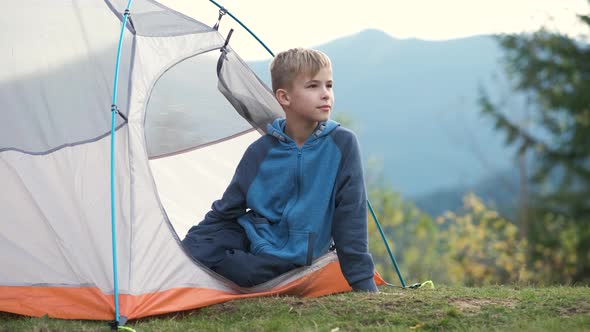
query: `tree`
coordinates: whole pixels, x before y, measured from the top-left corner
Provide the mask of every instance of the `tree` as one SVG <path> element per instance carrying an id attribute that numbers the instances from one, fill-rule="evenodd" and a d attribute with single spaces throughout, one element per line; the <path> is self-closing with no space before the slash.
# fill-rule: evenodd
<path id="1" fill-rule="evenodd" d="M 564 260 L 573 264 L 572 281 L 590 280 L 590 48 L 588 44 L 546 29 L 542 29 L 532 34 L 516 34 L 497 36 L 504 53 L 505 70 L 515 91 L 525 95 L 532 104 L 532 126 L 526 127 L 513 120 L 501 102 L 494 101 L 486 92 L 482 92 L 480 103 L 483 114 L 493 117 L 497 129 L 505 134 L 507 144 L 518 147 L 518 154 L 522 156 L 533 156 L 535 168 L 531 178 L 532 182 L 538 185 L 543 184 L 543 189 L 532 193 L 530 199 L 531 209 L 527 215 L 531 223 L 528 228 L 528 241 L 530 245 L 530 262 L 534 263 L 547 256 L 547 249 L 559 250 L 563 245 L 560 232 L 575 230 L 575 236 L 568 245 L 575 246 L 575 257 Z M 590 15 L 578 15 L 582 23 L 590 29 Z M 563 257 L 552 263 L 564 263 Z"/>

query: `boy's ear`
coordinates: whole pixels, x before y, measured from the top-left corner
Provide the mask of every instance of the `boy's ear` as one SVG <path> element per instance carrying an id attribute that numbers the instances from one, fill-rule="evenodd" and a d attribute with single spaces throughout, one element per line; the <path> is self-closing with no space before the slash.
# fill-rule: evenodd
<path id="1" fill-rule="evenodd" d="M 290 102 L 290 99 L 288 93 L 285 89 L 277 89 L 275 93 L 275 96 L 277 100 L 281 106 L 289 106 Z"/>

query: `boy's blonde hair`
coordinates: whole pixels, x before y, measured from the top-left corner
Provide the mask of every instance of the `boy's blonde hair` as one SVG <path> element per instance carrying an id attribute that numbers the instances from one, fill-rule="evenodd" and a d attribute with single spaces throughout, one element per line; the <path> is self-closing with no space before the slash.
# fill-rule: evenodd
<path id="1" fill-rule="evenodd" d="M 327 67 L 331 67 L 331 62 L 328 56 L 322 52 L 317 50 L 302 48 L 294 48 L 277 54 L 271 63 L 270 68 L 273 93 L 279 89 L 284 88 L 290 88 L 292 83 L 295 79 L 301 73 L 314 76 L 323 68 Z"/>

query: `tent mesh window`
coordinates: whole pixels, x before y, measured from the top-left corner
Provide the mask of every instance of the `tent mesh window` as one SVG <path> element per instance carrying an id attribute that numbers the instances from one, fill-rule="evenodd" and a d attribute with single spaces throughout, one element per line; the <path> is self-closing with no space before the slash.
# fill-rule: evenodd
<path id="1" fill-rule="evenodd" d="M 184 152 L 232 137 L 250 131 L 254 127 L 261 133 L 266 132 L 266 126 L 278 117 L 283 116 L 283 112 L 270 91 L 232 50 L 220 53 L 219 50 L 213 50 L 190 58 L 174 66 L 161 76 L 153 88 L 146 111 L 145 126 L 147 150 L 150 159 Z"/>

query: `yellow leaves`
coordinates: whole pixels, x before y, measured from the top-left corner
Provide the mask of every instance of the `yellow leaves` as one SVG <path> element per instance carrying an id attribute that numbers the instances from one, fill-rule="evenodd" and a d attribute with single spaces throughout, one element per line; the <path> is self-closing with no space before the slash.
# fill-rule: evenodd
<path id="1" fill-rule="evenodd" d="M 510 260 L 509 260 L 505 262 L 504 268 L 509 274 L 513 273 L 514 265 L 512 261 Z"/>
<path id="2" fill-rule="evenodd" d="M 475 278 L 476 279 L 482 279 L 486 274 L 486 266 L 485 266 L 481 264 L 473 264 L 469 270 L 469 273 L 473 275 Z"/>
<path id="3" fill-rule="evenodd" d="M 515 253 L 513 257 L 514 257 L 515 261 L 524 263 L 525 262 L 526 262 L 526 256 L 525 254 L 526 246 L 523 246 L 519 251 Z M 524 264 L 522 265 L 525 266 Z"/>
<path id="4" fill-rule="evenodd" d="M 455 213 L 454 213 L 450 211 L 446 211 L 444 214 L 444 218 L 449 219 L 455 219 L 456 217 Z"/>
<path id="5" fill-rule="evenodd" d="M 575 121 L 579 123 L 580 125 L 585 126 L 585 127 L 590 126 L 590 110 L 585 110 L 574 116 Z"/>
<path id="6" fill-rule="evenodd" d="M 480 199 L 472 193 L 464 197 L 464 212 L 460 214 L 448 212 L 438 218 L 437 223 L 448 226 L 438 235 L 446 245 L 447 251 L 443 254 L 445 263 L 450 265 L 449 272 L 454 274 L 453 279 L 465 284 L 478 285 L 493 283 L 508 283 L 528 280 L 530 275 L 521 271 L 526 271 L 526 240 L 518 238 L 518 228 L 508 220 L 501 218 L 497 212 L 486 207 Z"/>
<path id="7" fill-rule="evenodd" d="M 508 247 L 506 242 L 495 242 L 497 243 L 493 243 L 493 246 L 494 250 L 499 251 L 505 251 L 507 248 Z"/>
<path id="8" fill-rule="evenodd" d="M 404 217 L 403 213 L 399 210 L 393 210 L 392 213 L 391 222 L 393 226 L 395 226 L 401 224 L 403 221 Z"/>
<path id="9" fill-rule="evenodd" d="M 515 239 L 517 234 L 518 230 L 515 225 L 511 224 L 506 224 L 504 231 L 504 233 L 508 239 Z"/>
<path id="10" fill-rule="evenodd" d="M 516 283 L 542 280 L 543 276 L 554 274 L 556 270 L 565 275 L 562 281 L 567 282 L 567 276 L 572 276 L 579 261 L 575 251 L 581 238 L 577 228 L 567 226 L 571 225 L 562 215 L 547 215 L 534 221 L 553 231 L 556 241 L 560 242 L 560 247 L 548 249 L 540 243 L 529 248 L 526 240 L 522 238 L 516 225 L 499 215 L 497 211 L 485 205 L 477 196 L 470 194 L 464 198 L 464 210 L 455 212 L 448 211 L 434 219 L 417 209 L 412 204 L 405 202 L 398 194 L 385 193 L 372 203 L 404 277 L 411 280 L 432 279 L 442 283 L 475 285 Z M 398 277 L 374 222 L 370 216 L 369 225 L 370 248 L 377 268 L 386 281 L 395 282 Z M 527 263 L 530 254 L 534 254 L 540 259 Z"/>
<path id="11" fill-rule="evenodd" d="M 477 214 L 483 212 L 486 208 L 482 202 L 475 194 L 471 193 L 470 193 L 462 199 L 466 210 L 470 210 Z"/>
<path id="12" fill-rule="evenodd" d="M 497 211 L 491 210 L 487 210 L 483 212 L 483 216 L 482 217 L 487 220 L 493 220 L 499 218 L 499 215 Z"/>
<path id="13" fill-rule="evenodd" d="M 503 219 L 497 219 L 492 222 L 492 227 L 496 230 L 500 230 L 504 227 L 505 223 Z"/>
<path id="14" fill-rule="evenodd" d="M 416 325 L 408 327 L 410 328 L 408 329 L 414 330 L 419 329 L 425 326 L 424 325 L 423 323 L 417 323 Z"/>

